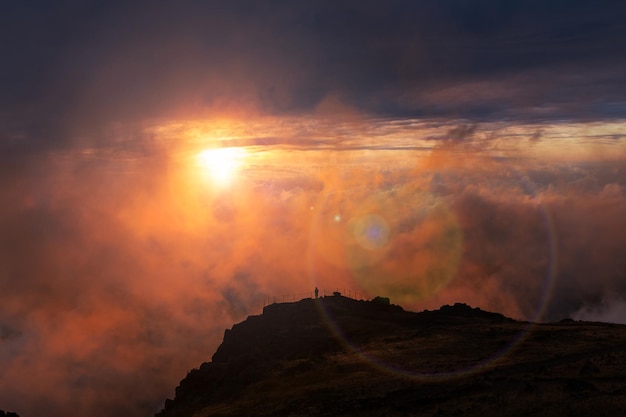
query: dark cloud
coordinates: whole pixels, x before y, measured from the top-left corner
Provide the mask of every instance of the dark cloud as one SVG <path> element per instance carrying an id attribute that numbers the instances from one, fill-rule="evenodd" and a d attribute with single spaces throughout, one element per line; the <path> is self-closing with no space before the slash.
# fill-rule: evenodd
<path id="1" fill-rule="evenodd" d="M 619 1 L 570 2 L 513 1 L 501 2 L 448 0 L 435 3 L 418 1 L 364 2 L 264 2 L 154 2 L 146 3 L 4 2 L 1 24 L 3 40 L 0 108 L 3 146 L 22 147 L 34 141 L 38 149 L 93 137 L 97 126 L 118 123 L 248 109 L 279 114 L 310 111 L 331 95 L 361 111 L 396 116 L 449 116 L 478 118 L 593 119 L 619 117 L 624 95 L 624 60 L 626 9 Z"/>
<path id="2" fill-rule="evenodd" d="M 475 125 L 462 125 L 453 128 L 449 130 L 445 138 L 445 139 L 457 142 L 460 141 L 471 140 L 477 126 Z"/>

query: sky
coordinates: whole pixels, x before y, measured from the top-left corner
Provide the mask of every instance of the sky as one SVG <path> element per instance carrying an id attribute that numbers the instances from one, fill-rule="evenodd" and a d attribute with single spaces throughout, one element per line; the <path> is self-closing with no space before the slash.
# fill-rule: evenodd
<path id="1" fill-rule="evenodd" d="M 157 413 L 187 371 L 210 359 L 228 327 L 260 311 L 267 302 L 308 298 L 316 286 L 324 294 L 338 291 L 369 298 L 384 296 L 414 312 L 460 302 L 524 320 L 545 321 L 567 318 L 626 323 L 626 6 L 620 1 L 537 0 L 343 1 L 0 1 L 0 409 L 17 411 L 22 416 L 142 416 Z"/>

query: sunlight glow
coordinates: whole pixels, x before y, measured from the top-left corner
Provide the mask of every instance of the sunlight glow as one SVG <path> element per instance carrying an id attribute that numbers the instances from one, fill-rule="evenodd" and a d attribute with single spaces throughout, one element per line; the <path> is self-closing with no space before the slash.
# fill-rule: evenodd
<path id="1" fill-rule="evenodd" d="M 215 185 L 220 186 L 225 186 L 231 184 L 237 173 L 241 167 L 244 159 L 247 153 L 244 148 L 218 148 L 216 149 L 207 149 L 197 154 L 197 161 L 200 167 Z"/>

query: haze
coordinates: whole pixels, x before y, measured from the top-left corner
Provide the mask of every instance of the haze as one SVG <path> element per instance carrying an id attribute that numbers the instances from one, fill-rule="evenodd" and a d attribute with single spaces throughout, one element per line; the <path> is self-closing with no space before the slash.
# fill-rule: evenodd
<path id="1" fill-rule="evenodd" d="M 211 358 L 226 329 L 251 314 L 259 314 L 266 299 L 309 297 L 314 288 L 357 292 L 365 297 L 384 296 L 413 311 L 459 302 L 525 320 L 587 319 L 626 323 L 626 195 L 626 78 L 626 7 L 619 1 L 363 1 L 75 2 L 13 1 L 0 4 L 0 408 L 23 416 L 152 416 L 188 370 Z"/>

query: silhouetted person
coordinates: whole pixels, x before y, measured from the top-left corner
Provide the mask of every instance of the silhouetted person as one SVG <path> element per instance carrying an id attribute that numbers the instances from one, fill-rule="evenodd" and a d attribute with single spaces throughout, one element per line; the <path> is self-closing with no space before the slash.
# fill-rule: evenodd
<path id="1" fill-rule="evenodd" d="M 319 291 L 317 287 L 316 286 L 314 291 L 315 295 L 315 299 L 317 299 L 319 294 Z"/>

